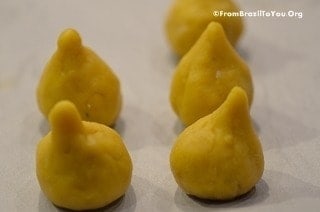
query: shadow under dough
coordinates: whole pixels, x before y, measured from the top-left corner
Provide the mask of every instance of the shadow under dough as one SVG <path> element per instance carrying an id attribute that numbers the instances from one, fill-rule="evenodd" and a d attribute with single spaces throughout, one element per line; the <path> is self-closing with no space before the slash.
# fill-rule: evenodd
<path id="1" fill-rule="evenodd" d="M 130 186 L 125 194 L 116 200 L 109 204 L 101 208 L 89 210 L 85 210 L 85 211 L 92 212 L 107 212 L 126 211 L 130 212 L 135 210 L 136 202 L 136 196 L 134 190 L 132 186 Z M 52 211 L 69 212 L 74 211 L 72 210 L 60 207 L 55 205 L 46 198 L 42 192 L 40 192 L 39 199 L 39 212 L 45 211 L 54 212 Z"/>
<path id="2" fill-rule="evenodd" d="M 189 195 L 185 194 L 180 188 L 177 188 L 174 199 L 175 199 L 175 204 L 184 211 L 193 211 L 196 209 L 199 211 L 207 211 L 207 209 L 218 208 L 232 208 L 247 207 L 264 201 L 268 198 L 269 194 L 269 188 L 267 183 L 262 178 L 250 191 L 244 194 L 233 199 L 224 201 L 218 200 L 214 200 L 202 199 Z M 198 207 L 201 206 L 201 208 Z"/>

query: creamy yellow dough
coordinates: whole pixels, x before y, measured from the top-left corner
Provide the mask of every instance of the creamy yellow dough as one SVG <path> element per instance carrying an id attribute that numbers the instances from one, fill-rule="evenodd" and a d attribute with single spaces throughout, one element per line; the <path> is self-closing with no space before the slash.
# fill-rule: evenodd
<path id="1" fill-rule="evenodd" d="M 226 98 L 231 89 L 235 86 L 240 86 L 247 92 L 250 105 L 253 97 L 253 85 L 251 75 L 248 67 L 233 48 L 227 39 L 221 25 L 216 22 L 211 22 L 208 26 L 194 46 L 191 49 L 181 60 L 175 69 L 171 85 L 170 94 L 170 101 L 174 111 L 182 121 L 184 125 L 188 126 L 196 121 L 200 118 L 211 113 L 221 105 Z"/>
<path id="2" fill-rule="evenodd" d="M 262 176 L 264 168 L 264 159 L 261 145 L 259 140 L 253 129 L 249 112 L 247 97 L 245 91 L 239 87 L 235 87 L 231 91 L 227 99 L 216 111 L 202 118 L 184 130 L 178 137 L 175 142 L 170 155 L 170 163 L 172 172 L 177 183 L 186 193 L 201 198 L 219 200 L 229 200 L 246 193 L 252 189 Z"/>
<path id="3" fill-rule="evenodd" d="M 122 101 L 120 87 L 120 82 L 109 66 L 92 51 L 87 47 L 83 46 L 80 36 L 76 30 L 72 29 L 67 29 L 61 33 L 58 39 L 58 48 L 49 61 L 43 71 L 43 73 L 37 88 L 37 95 L 38 105 L 42 113 L 47 117 L 52 107 L 58 102 L 62 100 L 70 100 L 75 104 L 83 120 L 101 123 L 110 126 L 114 124 L 120 112 Z"/>
<path id="4" fill-rule="evenodd" d="M 81 121 L 81 118 L 74 104 L 68 101 L 61 101 L 54 106 L 49 116 L 52 131 L 42 139 L 37 146 L 36 159 L 36 173 L 41 188 L 44 194 L 56 205 L 65 208 L 75 210 L 84 210 L 100 208 L 109 204 L 123 196 L 130 184 L 132 172 L 132 164 L 130 156 L 121 138 L 113 129 L 101 124 L 90 122 Z"/>
<path id="5" fill-rule="evenodd" d="M 224 12 L 239 12 L 237 5 L 231 0 L 175 0 L 169 11 L 166 21 L 165 28 L 168 40 L 172 48 L 178 55 L 182 56 L 189 51 L 189 50 L 198 39 L 209 23 L 213 21 L 218 22 L 222 25 L 228 38 L 232 45 L 236 44 L 242 33 L 243 29 L 243 22 L 241 17 L 232 17 L 225 15 L 219 13 Z M 215 10 L 219 15 L 214 15 Z"/>

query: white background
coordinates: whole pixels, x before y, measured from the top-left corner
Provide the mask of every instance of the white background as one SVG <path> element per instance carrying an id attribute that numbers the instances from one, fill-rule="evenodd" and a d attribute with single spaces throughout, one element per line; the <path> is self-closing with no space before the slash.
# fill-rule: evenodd
<path id="1" fill-rule="evenodd" d="M 107 1 L 61 0 L 50 1 L 30 0 L 1 0 L 0 5 L 0 198 L 1 211 L 59 211 L 41 193 L 35 175 L 35 148 L 38 141 L 50 129 L 37 108 L 35 90 L 44 65 L 55 50 L 57 37 L 62 30 L 68 27 L 73 27 L 79 31 L 85 45 L 89 46 L 113 68 L 121 81 L 124 104 L 116 128 L 123 137 L 132 157 L 134 166 L 132 183 L 122 202 L 108 210 L 121 211 L 313 211 L 320 210 L 320 100 L 319 96 L 320 82 L 319 37 L 320 1 L 314 0 L 296 1 L 282 0 L 262 1 L 238 0 L 239 4 L 244 11 L 267 10 L 287 11 L 291 10 L 302 11 L 304 15 L 303 19 L 293 18 L 246 18 L 246 30 L 239 45 L 238 50 L 251 67 L 255 88 L 255 97 L 251 112 L 263 145 L 265 157 L 265 170 L 262 180 L 257 184 L 255 193 L 244 199 L 228 203 L 218 204 L 199 202 L 189 198 L 178 188 L 171 174 L 168 159 L 171 146 L 175 138 L 182 128 L 170 107 L 168 98 L 170 82 L 174 68 L 177 62 L 166 41 L 163 28 L 165 15 L 172 1 L 128 0 Z"/>

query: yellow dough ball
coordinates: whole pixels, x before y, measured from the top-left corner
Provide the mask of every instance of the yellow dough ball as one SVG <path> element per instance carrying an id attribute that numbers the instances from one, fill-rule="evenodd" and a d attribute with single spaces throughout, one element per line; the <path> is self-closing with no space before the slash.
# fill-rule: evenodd
<path id="1" fill-rule="evenodd" d="M 223 103 L 231 89 L 235 86 L 241 86 L 247 93 L 250 105 L 253 97 L 253 85 L 251 75 L 248 67 L 233 48 L 228 41 L 221 25 L 216 22 L 211 22 L 208 26 L 199 39 L 189 52 L 183 57 L 176 68 L 171 85 L 170 96 L 170 101 L 174 111 L 182 121 L 184 125 L 188 126 L 196 121 L 200 118 L 211 113 Z"/>
<path id="2" fill-rule="evenodd" d="M 75 104 L 83 120 L 101 123 L 110 126 L 114 124 L 120 112 L 122 101 L 120 89 L 120 82 L 109 66 L 92 51 L 87 47 L 83 46 L 79 34 L 73 29 L 67 29 L 61 33 L 58 39 L 58 48 L 45 67 L 37 89 L 37 95 L 38 105 L 42 113 L 47 117 L 52 107 L 58 102 L 62 100 L 69 100 Z"/>
<path id="3" fill-rule="evenodd" d="M 36 170 L 38 181 L 43 192 L 56 206 L 74 210 L 86 210 L 100 208 L 109 204 L 123 196 L 130 184 L 132 172 L 132 164 L 130 156 L 120 136 L 112 129 L 104 125 L 98 123 L 81 121 L 81 118 L 74 104 L 68 101 L 61 101 L 55 105 L 50 113 L 49 118 L 52 129 L 39 143 L 37 147 L 36 158 Z"/>
<path id="4" fill-rule="evenodd" d="M 172 172 L 177 183 L 186 193 L 203 199 L 226 200 L 232 199 L 246 193 L 252 189 L 262 176 L 264 168 L 264 159 L 261 145 L 257 136 L 254 131 L 251 121 L 246 94 L 244 90 L 239 87 L 233 88 L 225 102 L 213 113 L 202 118 L 184 130 L 178 137 L 172 149 L 170 156 L 170 163 Z"/>
<path id="5" fill-rule="evenodd" d="M 220 11 L 225 12 L 239 12 L 239 10 L 235 3 L 231 0 L 175 0 L 169 12 L 165 26 L 167 38 L 173 49 L 178 55 L 182 56 L 187 53 L 197 40 L 210 22 L 214 21 L 218 22 L 222 25 L 229 40 L 232 45 L 236 44 L 243 31 L 243 23 L 241 17 L 231 17 L 226 15 L 220 14 Z M 219 15 L 214 15 L 215 10 Z"/>

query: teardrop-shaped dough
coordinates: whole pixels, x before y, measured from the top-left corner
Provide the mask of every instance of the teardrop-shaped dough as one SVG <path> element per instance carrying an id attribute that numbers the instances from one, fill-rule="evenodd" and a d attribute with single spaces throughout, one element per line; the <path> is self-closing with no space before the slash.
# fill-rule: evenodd
<path id="1" fill-rule="evenodd" d="M 50 111 L 55 104 L 62 100 L 69 100 L 75 104 L 83 120 L 101 123 L 110 126 L 114 124 L 120 112 L 122 101 L 120 87 L 120 82 L 109 66 L 92 51 L 87 47 L 83 46 L 78 32 L 73 29 L 65 29 L 58 38 L 57 49 L 45 67 L 37 89 L 37 95 L 38 105 L 42 113 L 47 117 Z"/>
<path id="2" fill-rule="evenodd" d="M 41 139 L 37 147 L 36 160 L 36 171 L 38 180 L 41 188 L 45 195 L 57 206 L 74 210 L 86 210 L 100 208 L 106 206 L 124 195 L 130 184 L 132 172 L 132 164 L 130 156 L 120 136 L 112 129 L 104 125 L 92 122 L 81 121 L 80 116 L 74 104 L 68 101 L 61 101 L 55 105 L 50 113 L 49 118 L 52 129 L 45 137 Z"/>
<path id="3" fill-rule="evenodd" d="M 249 113 L 247 98 L 245 91 L 239 87 L 233 88 L 225 102 L 214 112 L 202 118 L 184 130 L 178 137 L 172 149 L 170 156 L 170 163 L 172 172 L 177 183 L 186 193 L 201 198 L 219 200 L 229 200 L 246 193 L 252 189 L 262 176 L 264 168 L 264 160 L 262 148 L 259 140 L 254 131 Z"/>
<path id="4" fill-rule="evenodd" d="M 188 126 L 202 117 L 211 113 L 215 110 L 223 103 L 231 89 L 235 86 L 240 86 L 247 92 L 250 105 L 253 97 L 253 85 L 250 72 L 248 67 L 233 48 L 230 44 L 226 37 L 222 27 L 219 23 L 212 22 L 207 28 L 193 47 L 182 59 L 176 68 L 171 85 L 170 96 L 171 104 L 175 112 L 182 121 L 184 125 Z"/>
<path id="5" fill-rule="evenodd" d="M 218 22 L 222 25 L 230 43 L 235 46 L 243 31 L 243 22 L 241 16 L 231 16 L 223 13 L 223 12 L 228 13 L 239 12 L 238 6 L 231 0 L 175 0 L 169 11 L 165 25 L 166 32 L 168 40 L 173 50 L 180 56 L 182 56 L 188 52 L 206 28 L 209 23 L 213 21 Z"/>

